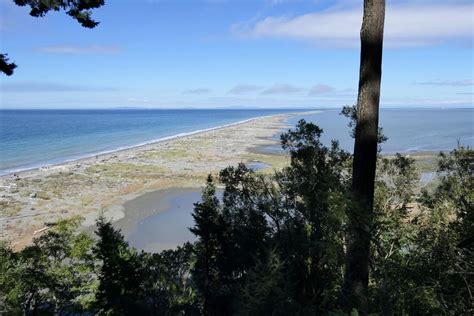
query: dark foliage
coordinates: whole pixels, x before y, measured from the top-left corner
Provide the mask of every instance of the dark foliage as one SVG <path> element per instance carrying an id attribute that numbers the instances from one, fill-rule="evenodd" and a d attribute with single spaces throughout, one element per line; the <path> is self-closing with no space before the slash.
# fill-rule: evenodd
<path id="1" fill-rule="evenodd" d="M 282 144 L 289 154 L 291 164 L 272 175 L 266 176 L 250 170 L 243 164 L 222 170 L 217 180 L 209 176 L 200 201 L 195 204 L 193 215 L 195 224 L 190 230 L 198 237 L 195 243 L 153 254 L 136 251 L 127 244 L 119 231 L 101 217 L 97 223 L 97 242 L 77 230 L 80 219 L 60 222 L 22 251 L 13 253 L 6 244 L 0 244 L 0 303 L 7 314 L 22 314 L 191 315 L 296 315 L 342 314 L 341 296 L 344 277 L 348 212 L 353 206 L 350 198 L 351 156 L 339 148 L 337 142 L 326 148 L 320 141 L 322 130 L 313 124 L 301 120 L 295 128 L 282 135 Z M 430 189 L 419 190 L 415 160 L 400 155 L 390 158 L 379 158 L 375 187 L 374 215 L 370 229 L 372 233 L 368 296 L 370 314 L 461 315 L 473 313 L 473 219 L 474 183 L 472 175 L 474 162 L 472 149 L 461 146 L 451 152 L 440 156 L 438 182 Z"/>
<path id="2" fill-rule="evenodd" d="M 96 233 L 99 239 L 93 251 L 100 264 L 97 274 L 99 283 L 96 295 L 96 302 L 95 309 L 98 314 L 105 315 L 128 315 L 132 313 L 137 315 L 146 314 L 147 310 L 146 305 L 144 283 L 146 277 L 143 257 L 145 255 L 140 254 L 129 248 L 119 231 L 115 230 L 110 222 L 106 221 L 101 216 L 97 223 L 97 229 Z"/>
<path id="3" fill-rule="evenodd" d="M 18 66 L 14 63 L 10 63 L 7 54 L 0 54 L 0 72 L 2 72 L 8 76 L 12 76 L 14 69 Z"/>
<path id="4" fill-rule="evenodd" d="M 99 24 L 99 22 L 95 21 L 91 18 L 91 10 L 103 6 L 105 2 L 104 0 L 13 0 L 19 6 L 28 6 L 31 8 L 30 15 L 34 17 L 43 17 L 50 11 L 58 11 L 63 10 L 70 16 L 76 20 L 84 27 L 89 28 L 93 28 Z"/>
<path id="5" fill-rule="evenodd" d="M 31 8 L 30 15 L 34 17 L 42 17 L 51 11 L 59 11 L 63 10 L 68 15 L 80 23 L 81 26 L 87 28 L 94 28 L 100 23 L 92 19 L 92 10 L 103 6 L 105 2 L 104 0 L 14 0 L 14 3 L 19 6 L 28 6 Z M 0 72 L 2 72 L 8 76 L 10 76 L 14 73 L 14 69 L 18 66 L 14 63 L 9 63 L 9 59 L 7 58 L 7 54 L 0 54 Z"/>

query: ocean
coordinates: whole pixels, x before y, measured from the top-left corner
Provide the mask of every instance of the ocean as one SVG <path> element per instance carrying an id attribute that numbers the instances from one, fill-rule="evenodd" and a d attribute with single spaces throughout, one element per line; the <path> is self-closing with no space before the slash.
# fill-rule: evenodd
<path id="1" fill-rule="evenodd" d="M 231 124 L 257 117 L 281 113 L 294 112 L 296 110 L 264 110 L 260 109 L 230 110 L 141 110 L 0 110 L 0 175 L 50 164 L 55 164 L 139 145 L 162 139 Z M 474 146 L 474 109 L 381 109 L 380 123 L 389 139 L 383 146 L 383 153 L 449 150 L 455 148 L 458 142 L 464 145 Z M 287 121 L 292 126 L 301 118 L 314 122 L 324 128 L 323 141 L 328 144 L 331 138 L 340 140 L 342 148 L 352 150 L 352 140 L 349 135 L 348 120 L 338 114 L 340 110 L 323 110 L 320 114 L 300 115 Z"/>
<path id="2" fill-rule="evenodd" d="M 474 147 L 474 108 L 468 109 L 380 109 L 379 126 L 383 128 L 383 134 L 389 138 L 382 146 L 382 154 L 425 152 L 433 152 L 451 150 L 457 147 L 458 143 L 465 146 Z M 354 139 L 350 136 L 349 119 L 339 114 L 341 110 L 326 110 L 321 113 L 312 115 L 297 116 L 288 120 L 288 124 L 294 126 L 300 118 L 315 123 L 324 130 L 321 139 L 324 144 L 329 145 L 332 140 L 338 140 L 341 147 L 349 152 L 353 152 Z M 279 147 L 273 146 L 268 151 L 280 151 Z"/>
<path id="3" fill-rule="evenodd" d="M 195 110 L 128 110 L 0 110 L 0 175 L 62 162 L 83 158 L 140 145 L 159 140 L 244 121 L 256 117 L 288 112 L 289 110 Z"/>

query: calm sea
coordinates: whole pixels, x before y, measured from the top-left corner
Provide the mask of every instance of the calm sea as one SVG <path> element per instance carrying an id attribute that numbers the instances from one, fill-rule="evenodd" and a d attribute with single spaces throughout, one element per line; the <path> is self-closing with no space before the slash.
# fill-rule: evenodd
<path id="1" fill-rule="evenodd" d="M 0 110 L 0 174 L 57 163 L 132 146 L 176 135 L 230 124 L 256 117 L 288 112 L 296 110 L 249 110 L 244 110 Z M 384 146 L 384 152 L 428 151 L 450 149 L 456 147 L 458 141 L 466 145 L 474 146 L 473 126 L 474 122 L 474 109 L 433 110 L 381 110 L 381 123 L 389 140 Z M 344 147 L 350 151 L 353 142 L 348 135 L 347 119 L 339 115 L 337 111 L 328 110 L 315 115 L 304 115 L 305 120 L 313 121 L 325 129 L 324 140 L 339 139 Z M 298 118 L 289 120 L 292 125 Z"/>
<path id="2" fill-rule="evenodd" d="M 456 147 L 458 142 L 463 145 L 473 147 L 474 143 L 474 108 L 469 109 L 384 109 L 380 110 L 379 126 L 383 128 L 384 134 L 388 137 L 388 141 L 382 145 L 382 152 L 387 154 L 396 152 L 405 153 L 424 151 L 431 151 L 450 150 Z M 344 149 L 352 151 L 354 141 L 350 136 L 350 130 L 347 126 L 349 120 L 343 116 L 339 115 L 340 110 L 328 110 L 318 114 L 296 117 L 289 120 L 289 124 L 294 125 L 301 118 L 315 123 L 323 129 L 322 142 L 328 145 L 332 139 L 338 140 Z"/>
<path id="3" fill-rule="evenodd" d="M 230 124 L 256 117 L 288 112 L 284 110 L 141 110 L 0 110 L 0 175 L 25 169 L 37 167 L 48 164 L 54 164 L 138 145 L 164 138 Z"/>

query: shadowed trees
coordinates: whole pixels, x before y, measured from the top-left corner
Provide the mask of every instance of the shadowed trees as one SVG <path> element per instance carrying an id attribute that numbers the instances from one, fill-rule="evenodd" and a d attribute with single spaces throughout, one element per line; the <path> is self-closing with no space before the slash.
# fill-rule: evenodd
<path id="1" fill-rule="evenodd" d="M 195 226 L 190 229 L 198 238 L 194 248 L 196 260 L 194 267 L 192 271 L 196 288 L 201 298 L 202 306 L 202 313 L 205 315 L 219 315 L 228 314 L 231 308 L 230 288 L 232 280 L 230 273 L 231 263 L 229 256 L 230 252 L 228 245 L 228 225 L 224 222 L 219 201 L 216 196 L 216 190 L 212 176 L 209 176 L 202 195 L 202 202 L 195 204 L 193 215 Z"/>
<path id="2" fill-rule="evenodd" d="M 58 11 L 63 10 L 67 14 L 79 22 L 84 28 L 94 28 L 100 23 L 92 19 L 92 10 L 103 6 L 105 2 L 104 0 L 14 0 L 14 3 L 19 6 L 28 6 L 31 8 L 30 15 L 34 17 L 43 17 L 50 11 Z M 7 54 L 0 54 L 0 71 L 9 76 L 13 75 L 14 69 L 18 66 L 14 63 L 10 63 Z"/>
<path id="3" fill-rule="evenodd" d="M 198 294 L 202 299 L 202 313 L 206 315 L 245 313 L 282 315 L 299 313 L 308 314 L 320 313 L 337 308 L 338 294 L 342 285 L 343 276 L 340 268 L 344 261 L 343 243 L 345 211 L 348 200 L 347 184 L 350 177 L 350 155 L 339 148 L 336 141 L 329 148 L 319 142 L 322 130 L 315 125 L 301 120 L 296 128 L 282 135 L 282 146 L 290 153 L 291 165 L 270 177 L 255 174 L 243 164 L 222 170 L 218 181 L 224 186 L 222 203 L 216 198 L 215 185 L 210 177 L 203 193 L 203 202 L 196 204 L 194 215 L 196 225 L 191 229 L 198 237 L 195 247 L 196 261 L 193 276 Z"/>
<path id="4" fill-rule="evenodd" d="M 290 162 L 288 166 L 270 175 L 260 174 L 246 168 L 244 164 L 224 169 L 215 180 L 209 176 L 201 201 L 195 204 L 193 233 L 198 237 L 195 243 L 153 254 L 138 252 L 128 245 L 119 231 L 102 218 L 97 223 L 97 241 L 78 230 L 79 219 L 59 222 L 22 251 L 14 252 L 4 243 L 0 243 L 0 305 L 7 314 L 64 314 L 141 315 L 295 315 L 344 314 L 341 300 L 346 262 L 345 240 L 349 212 L 353 211 L 351 196 L 351 156 L 339 148 L 335 141 L 328 147 L 319 142 L 322 130 L 313 124 L 300 121 L 295 128 L 282 135 L 282 144 L 289 154 Z M 367 297 L 369 314 L 400 315 L 461 315 L 473 313 L 474 260 L 472 239 L 474 223 L 474 154 L 472 149 L 461 146 L 451 152 L 440 156 L 437 181 L 420 192 L 414 159 L 397 155 L 391 158 L 379 157 L 376 174 L 372 222 L 371 253 Z M 222 199 L 217 191 L 218 186 L 223 191 Z"/>
<path id="5" fill-rule="evenodd" d="M 355 128 L 355 144 L 354 148 L 352 180 L 353 208 L 349 215 L 349 222 L 347 244 L 347 261 L 344 290 L 347 307 L 347 311 L 355 308 L 364 314 L 368 313 L 367 294 L 369 276 L 370 245 L 372 236 L 374 192 L 377 156 L 378 124 L 381 75 L 384 19 L 385 13 L 385 0 L 364 0 L 364 15 L 360 34 L 361 42 L 360 74 L 357 107 L 357 122 Z"/>
<path id="6" fill-rule="evenodd" d="M 98 314 L 105 315 L 127 315 L 133 312 L 136 315 L 145 315 L 147 311 L 145 302 L 144 281 L 146 276 L 143 255 L 129 248 L 122 235 L 111 226 L 113 225 L 102 217 L 97 222 L 97 228 L 96 233 L 99 239 L 93 250 L 96 257 L 101 263 L 98 272 L 98 279 L 99 283 L 96 295 L 96 300 L 95 309 Z"/>

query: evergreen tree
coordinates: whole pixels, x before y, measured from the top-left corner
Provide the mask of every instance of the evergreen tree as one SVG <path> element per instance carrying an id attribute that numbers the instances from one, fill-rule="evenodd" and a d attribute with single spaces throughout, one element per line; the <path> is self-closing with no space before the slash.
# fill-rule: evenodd
<path id="1" fill-rule="evenodd" d="M 198 239 L 194 246 L 195 256 L 195 264 L 192 271 L 193 279 L 202 302 L 202 315 L 224 315 L 230 312 L 231 291 L 229 281 L 231 279 L 226 265 L 228 254 L 225 245 L 227 237 L 227 225 L 223 221 L 220 204 L 216 194 L 216 190 L 212 176 L 209 175 L 206 186 L 203 191 L 202 198 L 202 202 L 196 204 L 192 215 L 196 225 L 190 229 L 197 237 Z"/>
<path id="2" fill-rule="evenodd" d="M 100 263 L 98 274 L 99 283 L 96 298 L 96 304 L 95 309 L 98 314 L 103 315 L 138 315 L 147 313 L 144 289 L 143 287 L 145 278 L 143 254 L 139 254 L 128 246 L 120 232 L 114 229 L 111 223 L 100 217 L 97 221 L 97 228 L 96 233 L 99 238 L 93 250 Z"/>
<path id="3" fill-rule="evenodd" d="M 77 231 L 81 218 L 75 218 L 58 222 L 44 234 L 34 240 L 33 244 L 18 252 L 14 252 L 4 245 L 0 248 L 0 302 L 4 303 L 3 307 L 6 314 L 56 314 L 83 313 L 89 310 L 93 301 L 96 284 L 93 274 L 94 260 L 91 250 L 93 240 L 85 234 Z"/>

